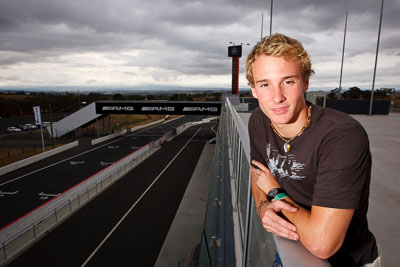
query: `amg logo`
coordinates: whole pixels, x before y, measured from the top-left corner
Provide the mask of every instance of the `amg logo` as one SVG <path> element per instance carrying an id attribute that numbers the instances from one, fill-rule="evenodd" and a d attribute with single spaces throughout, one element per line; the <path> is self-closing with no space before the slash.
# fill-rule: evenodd
<path id="1" fill-rule="evenodd" d="M 102 111 L 134 111 L 134 107 L 130 106 L 103 106 L 102 109 Z"/>
<path id="2" fill-rule="evenodd" d="M 184 107 L 183 111 L 188 112 L 205 112 L 203 111 L 212 112 L 218 112 L 218 108 L 216 107 Z"/>
<path id="3" fill-rule="evenodd" d="M 175 107 L 167 107 L 151 106 L 145 106 L 143 107 L 142 107 L 141 111 L 166 111 L 171 112 L 175 111 Z"/>

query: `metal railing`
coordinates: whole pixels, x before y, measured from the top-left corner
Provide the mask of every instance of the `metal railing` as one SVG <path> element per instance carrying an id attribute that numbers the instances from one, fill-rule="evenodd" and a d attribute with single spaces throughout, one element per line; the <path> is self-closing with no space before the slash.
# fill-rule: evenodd
<path id="1" fill-rule="evenodd" d="M 247 127 L 243 122 L 228 97 L 225 102 L 224 110 L 221 114 L 221 118 L 218 132 L 214 163 L 210 185 L 209 198 L 200 252 L 199 266 L 224 266 L 223 262 L 218 260 L 215 256 L 223 254 L 224 259 L 231 258 L 237 266 L 329 266 L 328 262 L 315 257 L 304 248 L 301 243 L 278 237 L 266 231 L 263 227 L 255 209 L 254 201 L 251 194 L 250 182 L 250 144 Z M 221 251 L 228 245 L 222 243 L 226 239 L 221 236 L 221 221 L 218 215 L 222 210 L 221 205 L 229 205 L 232 204 L 232 212 L 234 235 L 234 253 L 227 254 Z M 223 204 L 216 202 L 220 197 L 221 179 L 230 179 L 231 185 L 232 202 L 230 204 L 226 198 Z M 224 163 L 223 158 L 228 158 L 229 173 L 223 173 Z M 223 147 L 226 142 L 228 148 L 226 152 Z"/>

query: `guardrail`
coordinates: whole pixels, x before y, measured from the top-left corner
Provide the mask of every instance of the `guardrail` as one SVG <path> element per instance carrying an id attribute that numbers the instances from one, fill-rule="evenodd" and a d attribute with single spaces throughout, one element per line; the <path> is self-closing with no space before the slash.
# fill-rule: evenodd
<path id="1" fill-rule="evenodd" d="M 75 141 L 68 144 L 62 146 L 36 155 L 19 161 L 5 166 L 1 168 L 0 169 L 0 175 L 3 175 L 10 172 L 22 167 L 23 167 L 36 162 L 45 158 L 52 156 L 56 154 L 67 150 L 76 146 L 78 146 L 78 141 Z"/>
<path id="2" fill-rule="evenodd" d="M 200 253 L 199 266 L 223 266 L 227 259 L 234 260 L 236 266 L 330 266 L 326 260 L 321 260 L 313 255 L 299 242 L 277 237 L 264 229 L 256 212 L 256 208 L 251 193 L 250 182 L 250 143 L 247 128 L 231 103 L 228 98 L 224 105 L 226 110 L 221 113 L 221 120 L 218 132 L 215 156 L 221 155 L 219 159 L 214 159 L 214 163 L 211 180 L 209 194 L 209 200 Z M 224 244 L 225 240 L 223 233 L 220 229 L 228 218 L 220 217 L 223 210 L 222 205 L 229 205 L 229 200 L 220 201 L 223 197 L 219 191 L 225 179 L 229 179 L 231 186 L 234 239 L 233 244 Z M 229 246 L 235 246 L 234 253 L 226 255 L 223 248 Z M 224 172 L 225 163 L 229 163 L 229 173 Z M 224 149 L 225 140 L 227 141 L 228 151 Z"/>
<path id="3" fill-rule="evenodd" d="M 0 265 L 9 261 L 13 256 L 39 238 L 40 238 L 60 223 L 86 204 L 97 195 L 106 189 L 114 182 L 120 178 L 161 147 L 161 144 L 176 134 L 177 131 L 170 131 L 157 140 L 153 141 L 118 161 L 102 171 L 92 176 L 66 191 L 57 197 L 49 201 L 7 226 L 0 230 Z M 186 124 L 182 127 L 190 127 L 190 124 Z"/>

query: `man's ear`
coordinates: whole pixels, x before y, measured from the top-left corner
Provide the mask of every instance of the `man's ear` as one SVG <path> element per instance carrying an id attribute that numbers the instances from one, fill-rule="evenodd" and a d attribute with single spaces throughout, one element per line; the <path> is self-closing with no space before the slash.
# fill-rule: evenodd
<path id="1" fill-rule="evenodd" d="M 303 90 L 304 94 L 308 89 L 309 85 L 309 78 L 307 78 L 306 80 L 305 78 Z"/>

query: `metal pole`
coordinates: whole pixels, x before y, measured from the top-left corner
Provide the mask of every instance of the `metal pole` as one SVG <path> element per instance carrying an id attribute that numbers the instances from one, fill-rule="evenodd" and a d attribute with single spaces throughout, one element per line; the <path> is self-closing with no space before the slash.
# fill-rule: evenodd
<path id="1" fill-rule="evenodd" d="M 341 66 L 340 77 L 339 86 L 338 99 L 340 99 L 341 92 L 342 86 L 341 88 L 342 81 L 343 67 L 344 59 L 345 43 L 346 38 L 347 24 L 347 20 L 348 14 L 346 11 L 345 22 L 344 34 L 343 41 L 342 58 L 341 62 Z"/>
<path id="2" fill-rule="evenodd" d="M 42 149 L 44 153 L 45 151 L 44 139 L 43 134 L 43 126 L 42 125 L 43 123 L 40 124 L 41 133 L 42 145 Z"/>
<path id="3" fill-rule="evenodd" d="M 263 37 L 263 14 L 262 12 L 262 16 L 261 27 L 261 41 Z"/>
<path id="4" fill-rule="evenodd" d="M 378 57 L 379 47 L 380 40 L 381 28 L 383 13 L 384 0 L 382 0 L 381 5 L 381 9 L 379 25 L 378 34 L 377 44 L 376 51 L 375 63 L 374 70 L 372 86 L 370 102 L 369 112 L 369 116 L 373 115 L 372 114 L 372 110 L 373 100 L 375 81 L 376 73 Z"/>
<path id="5" fill-rule="evenodd" d="M 53 125 L 52 112 L 51 104 L 49 104 L 50 121 L 51 132 L 51 136 L 53 150 L 55 148 L 54 135 Z"/>
<path id="6" fill-rule="evenodd" d="M 272 33 L 272 21 L 273 7 L 273 0 L 271 0 L 270 16 L 270 36 Z"/>

